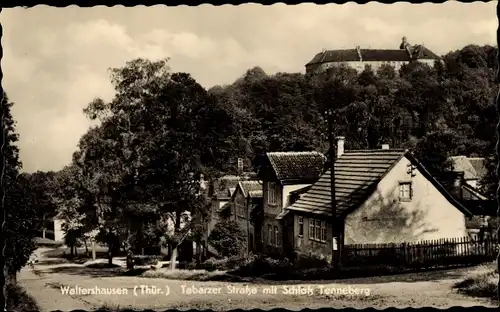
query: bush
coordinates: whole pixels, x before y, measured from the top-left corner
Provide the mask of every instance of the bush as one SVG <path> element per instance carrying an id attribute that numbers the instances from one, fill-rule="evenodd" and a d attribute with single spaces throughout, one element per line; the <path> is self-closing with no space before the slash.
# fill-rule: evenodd
<path id="1" fill-rule="evenodd" d="M 231 270 L 236 268 L 241 264 L 243 260 L 239 257 L 226 257 L 222 259 L 211 258 L 207 259 L 204 263 L 201 264 L 201 268 L 206 270 L 208 271 L 223 270 L 221 271 Z"/>
<path id="2" fill-rule="evenodd" d="M 49 239 L 45 238 L 36 238 L 36 245 L 39 247 L 44 247 L 55 248 L 60 247 L 64 244 L 63 243 L 54 241 L 54 240 Z"/>
<path id="3" fill-rule="evenodd" d="M 149 265 L 154 265 L 158 264 L 159 261 L 163 260 L 164 256 L 159 255 L 161 256 L 134 256 L 134 265 L 140 266 Z"/>
<path id="4" fill-rule="evenodd" d="M 149 270 L 144 272 L 139 276 L 149 278 L 160 278 L 180 280 L 189 280 L 204 281 L 208 281 L 220 278 L 225 275 L 225 271 L 221 271 L 215 270 L 216 271 L 199 270 L 184 270 L 180 269 L 176 270 L 164 269 L 160 269 L 158 270 Z"/>
<path id="5" fill-rule="evenodd" d="M 300 253 L 295 253 L 293 262 L 294 268 L 299 269 L 307 269 L 320 268 L 327 267 L 331 264 L 325 259 L 323 259 L 314 255 L 308 255 Z"/>
<path id="6" fill-rule="evenodd" d="M 245 247 L 246 237 L 245 235 L 236 222 L 232 221 L 222 221 L 217 223 L 215 227 L 212 231 L 208 239 L 208 243 L 214 247 L 221 256 L 228 257 L 236 255 L 241 255 L 242 251 Z"/>
<path id="7" fill-rule="evenodd" d="M 277 275 L 289 274 L 293 268 L 293 264 L 287 259 L 276 259 L 264 256 L 265 255 L 251 255 L 245 259 L 241 265 L 230 273 L 235 275 L 244 276 L 263 276 L 267 274 L 279 274 Z"/>
<path id="8" fill-rule="evenodd" d="M 22 287 L 16 285 L 16 286 L 12 285 L 8 285 L 6 291 L 7 289 L 7 294 L 6 303 L 8 311 L 41 311 L 37 304 L 35 300 L 29 295 L 26 292 Z"/>

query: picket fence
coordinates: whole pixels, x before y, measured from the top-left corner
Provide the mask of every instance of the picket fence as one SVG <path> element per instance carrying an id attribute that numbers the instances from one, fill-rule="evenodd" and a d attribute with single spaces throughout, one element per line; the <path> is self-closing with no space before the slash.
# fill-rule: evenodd
<path id="1" fill-rule="evenodd" d="M 463 237 L 459 238 L 453 238 L 395 244 L 359 244 L 345 245 L 342 255 L 344 265 L 351 266 L 384 265 L 392 267 L 412 267 L 447 266 L 464 265 L 488 262 L 493 261 L 498 253 L 498 242 L 496 238 L 485 239 L 481 241 L 472 239 L 468 237 Z"/>

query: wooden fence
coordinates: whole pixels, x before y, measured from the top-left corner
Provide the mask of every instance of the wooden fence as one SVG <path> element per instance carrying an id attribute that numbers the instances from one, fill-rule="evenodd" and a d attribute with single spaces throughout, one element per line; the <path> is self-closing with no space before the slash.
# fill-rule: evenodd
<path id="1" fill-rule="evenodd" d="M 368 266 L 372 265 L 376 266 L 380 265 L 396 268 L 422 268 L 438 266 L 450 266 L 476 264 L 495 260 L 498 250 L 498 244 L 496 238 L 481 240 L 483 241 L 473 240 L 467 236 L 460 238 L 455 238 L 395 244 L 361 244 L 345 245 L 343 253 L 343 266 Z"/>

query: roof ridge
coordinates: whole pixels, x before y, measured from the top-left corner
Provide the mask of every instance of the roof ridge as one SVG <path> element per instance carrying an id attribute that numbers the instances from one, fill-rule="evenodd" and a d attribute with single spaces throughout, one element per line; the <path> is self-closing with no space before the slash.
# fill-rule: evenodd
<path id="1" fill-rule="evenodd" d="M 367 149 L 349 150 L 345 150 L 344 153 L 350 153 L 367 152 L 404 152 L 408 150 L 404 149 L 399 149 L 393 148 L 391 149 Z"/>
<path id="2" fill-rule="evenodd" d="M 282 151 L 280 152 L 267 152 L 266 154 L 270 155 L 273 154 L 275 155 L 280 154 L 319 154 L 324 155 L 320 152 L 316 151 Z"/>

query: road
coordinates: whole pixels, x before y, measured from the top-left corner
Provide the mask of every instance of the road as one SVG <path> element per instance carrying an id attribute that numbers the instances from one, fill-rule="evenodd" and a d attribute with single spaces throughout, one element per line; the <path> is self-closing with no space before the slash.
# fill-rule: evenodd
<path id="1" fill-rule="evenodd" d="M 280 307 L 292 310 L 328 307 L 381 308 L 429 307 L 446 308 L 454 306 L 494 306 L 487 301 L 468 297 L 458 294 L 451 289 L 452 285 L 475 269 L 464 269 L 452 271 L 444 271 L 428 274 L 424 277 L 420 274 L 410 274 L 393 277 L 380 277 L 369 279 L 354 279 L 333 283 L 322 281 L 305 283 L 263 284 L 249 284 L 222 282 L 200 282 L 120 276 L 113 276 L 112 270 L 96 269 L 90 270 L 81 266 L 65 264 L 38 264 L 34 271 L 27 268 L 20 272 L 18 280 L 37 301 L 42 311 L 62 310 L 67 311 L 77 309 L 93 310 L 103 306 L 124 308 L 147 309 L 165 309 L 169 308 L 186 309 L 211 309 L 218 311 L 233 309 L 249 309 L 253 308 L 268 309 Z M 85 294 L 81 293 L 64 294 L 62 290 L 77 287 L 81 289 L 121 289 L 123 294 Z M 345 289 L 352 292 L 357 290 L 359 294 L 348 295 L 326 294 L 325 289 Z M 302 294 L 290 293 L 302 289 Z M 266 288 L 268 293 L 263 293 Z"/>

